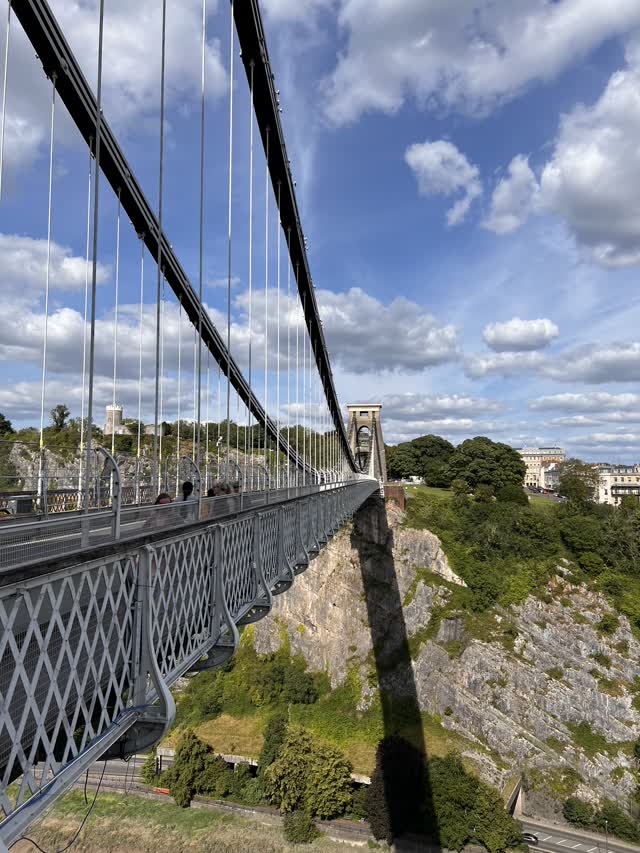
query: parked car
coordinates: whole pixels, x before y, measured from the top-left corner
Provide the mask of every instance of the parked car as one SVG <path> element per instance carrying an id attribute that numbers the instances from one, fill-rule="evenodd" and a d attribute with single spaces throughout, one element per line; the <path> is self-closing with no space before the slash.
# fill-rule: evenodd
<path id="1" fill-rule="evenodd" d="M 532 845 L 538 845 L 538 836 L 532 833 L 528 832 L 524 832 L 522 835 L 522 840 L 526 843 Z"/>

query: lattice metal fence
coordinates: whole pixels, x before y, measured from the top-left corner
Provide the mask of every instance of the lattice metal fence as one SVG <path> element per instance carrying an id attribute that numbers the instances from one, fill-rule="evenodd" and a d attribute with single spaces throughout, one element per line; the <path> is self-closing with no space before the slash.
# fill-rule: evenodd
<path id="1" fill-rule="evenodd" d="M 126 756 L 148 747 L 166 732 L 176 710 L 168 689 L 184 672 L 212 667 L 228 659 L 238 643 L 237 625 L 260 617 L 270 610 L 273 592 L 283 591 L 308 563 L 310 551 L 328 538 L 378 487 L 377 481 L 364 480 L 291 500 L 273 508 L 250 510 L 236 519 L 170 531 L 149 544 L 123 546 L 110 556 L 0 587 L 0 806 L 6 818 L 0 825 L 0 840 L 10 844 L 31 821 L 101 755 Z M 175 513 L 177 504 L 165 508 Z"/>

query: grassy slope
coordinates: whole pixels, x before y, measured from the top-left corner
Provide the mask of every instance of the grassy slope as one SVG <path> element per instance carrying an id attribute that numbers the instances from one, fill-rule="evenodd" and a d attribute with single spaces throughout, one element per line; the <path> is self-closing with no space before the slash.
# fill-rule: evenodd
<path id="1" fill-rule="evenodd" d="M 73 849 L 77 853 L 156 853 L 161 850 L 176 853 L 280 853 L 297 849 L 284 841 L 281 827 L 267 825 L 262 821 L 200 809 L 182 809 L 169 802 L 165 803 L 130 795 L 100 793 L 94 809 Z M 46 819 L 28 833 L 46 850 L 64 848 L 77 830 L 87 810 L 82 792 L 73 791 L 60 800 Z M 330 852 L 344 850 L 344 845 L 323 837 L 305 849 Z M 32 853 L 34 847 L 25 841 L 12 848 L 13 853 Z"/>

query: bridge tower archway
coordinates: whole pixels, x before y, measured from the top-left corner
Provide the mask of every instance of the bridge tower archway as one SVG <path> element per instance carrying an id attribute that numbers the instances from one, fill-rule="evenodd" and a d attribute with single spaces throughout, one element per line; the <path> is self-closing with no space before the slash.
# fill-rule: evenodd
<path id="1" fill-rule="evenodd" d="M 348 406 L 348 434 L 350 447 L 359 470 L 363 473 L 372 475 L 384 483 L 387 479 L 386 463 L 381 424 L 381 404 L 353 404 Z"/>

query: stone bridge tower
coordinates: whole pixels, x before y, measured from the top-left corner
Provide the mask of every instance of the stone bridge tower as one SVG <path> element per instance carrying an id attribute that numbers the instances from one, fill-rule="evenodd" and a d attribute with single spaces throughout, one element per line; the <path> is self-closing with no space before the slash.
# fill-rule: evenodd
<path id="1" fill-rule="evenodd" d="M 387 479 L 385 452 L 381 426 L 381 404 L 348 405 L 348 426 L 347 430 L 349 443 L 359 469 L 363 472 L 375 477 L 385 483 Z"/>

